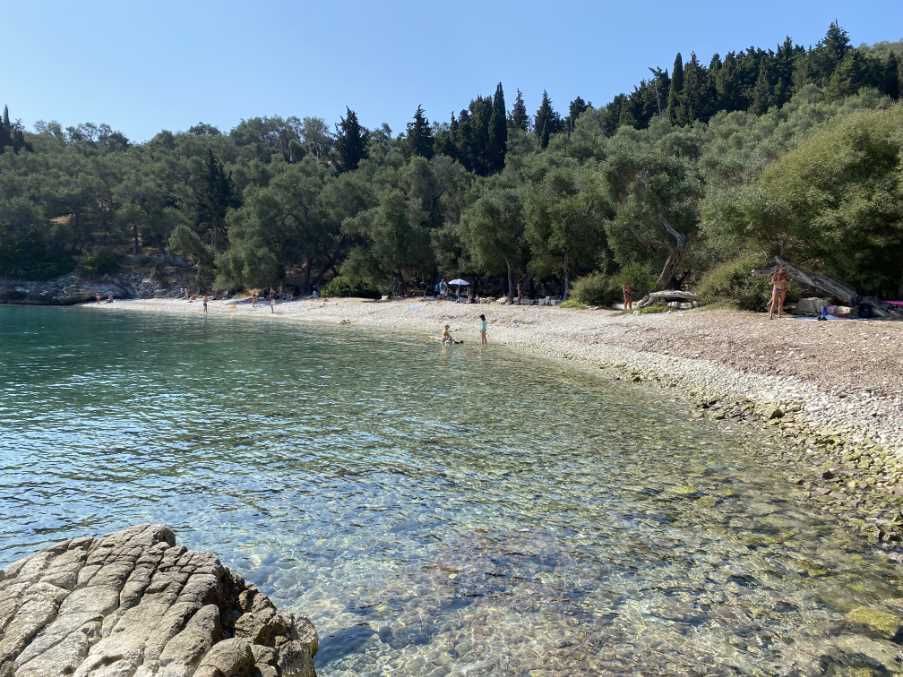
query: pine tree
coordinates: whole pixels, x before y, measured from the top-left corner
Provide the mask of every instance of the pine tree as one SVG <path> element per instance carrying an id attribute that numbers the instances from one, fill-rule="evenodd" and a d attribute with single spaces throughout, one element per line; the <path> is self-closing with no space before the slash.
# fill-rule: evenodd
<path id="1" fill-rule="evenodd" d="M 825 37 L 818 44 L 815 49 L 809 53 L 804 74 L 808 80 L 814 81 L 818 84 L 826 84 L 849 51 L 853 49 L 847 32 L 835 22 L 831 23 Z"/>
<path id="2" fill-rule="evenodd" d="M 900 93 L 900 82 L 899 65 L 898 60 L 895 54 L 891 52 L 885 62 L 884 65 L 881 89 L 883 93 L 895 100 L 899 99 Z"/>
<path id="3" fill-rule="evenodd" d="M 865 58 L 859 50 L 849 50 L 834 70 L 829 81 L 828 90 L 832 96 L 840 98 L 854 94 L 861 88 L 869 83 L 869 69 Z"/>
<path id="4" fill-rule="evenodd" d="M 359 124 L 356 113 L 346 106 L 346 114 L 336 126 L 336 137 L 335 146 L 338 156 L 339 171 L 352 171 L 357 168 L 361 160 L 367 156 L 367 147 L 368 131 Z"/>
<path id="5" fill-rule="evenodd" d="M 505 157 L 507 149 L 507 122 L 503 88 L 501 81 L 497 86 L 492 102 L 492 112 L 490 117 L 487 156 L 488 164 L 490 173 L 501 171 L 504 167 Z"/>
<path id="6" fill-rule="evenodd" d="M 225 170 L 222 164 L 212 151 L 208 148 L 206 162 L 206 170 L 203 184 L 199 193 L 196 197 L 197 207 L 196 226 L 202 233 L 206 233 L 209 237 L 210 244 L 216 252 L 222 250 L 226 244 L 226 230 L 225 219 L 226 213 L 229 208 L 238 206 L 238 199 L 231 177 Z"/>
<path id="7" fill-rule="evenodd" d="M 697 58 L 695 52 L 691 52 L 691 57 L 684 73 L 684 107 L 687 122 L 692 122 L 698 119 L 706 121 L 707 117 L 705 96 L 706 92 L 706 75 Z"/>
<path id="8" fill-rule="evenodd" d="M 433 157 L 434 151 L 434 141 L 431 128 L 422 106 L 418 104 L 413 121 L 407 124 L 407 142 L 408 152 L 412 155 L 423 157 L 429 159 Z"/>
<path id="9" fill-rule="evenodd" d="M 568 133 L 574 132 L 577 118 L 589 108 L 589 104 L 583 100 L 579 95 L 569 104 L 569 112 L 566 121 L 566 126 Z"/>
<path id="10" fill-rule="evenodd" d="M 4 108 L 2 122 L 3 126 L 7 129 L 11 129 L 10 117 L 9 116 L 8 106 L 4 105 Z"/>
<path id="11" fill-rule="evenodd" d="M 547 147 L 551 136 L 559 131 L 561 126 L 560 116 L 553 108 L 551 101 L 547 92 L 544 89 L 541 103 L 534 117 L 534 132 L 537 136 L 540 142 L 542 148 Z"/>
<path id="12" fill-rule="evenodd" d="M 520 90 L 517 90 L 517 94 L 512 109 L 509 120 L 510 124 L 514 129 L 518 129 L 527 133 L 529 126 L 529 116 Z"/>
<path id="13" fill-rule="evenodd" d="M 678 52 L 675 58 L 671 76 L 671 83 L 668 96 L 668 114 L 669 118 L 673 124 L 681 125 L 686 123 L 686 118 L 683 100 L 684 96 L 684 73 L 682 55 Z"/>
<path id="14" fill-rule="evenodd" d="M 770 107 L 772 100 L 770 88 L 766 61 L 762 60 L 757 78 L 752 94 L 752 99 L 750 109 L 754 114 L 759 115 L 764 114 Z"/>

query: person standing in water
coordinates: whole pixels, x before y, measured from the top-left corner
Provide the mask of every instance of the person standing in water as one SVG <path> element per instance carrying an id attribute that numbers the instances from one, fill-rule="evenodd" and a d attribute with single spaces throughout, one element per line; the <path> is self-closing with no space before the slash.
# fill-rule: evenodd
<path id="1" fill-rule="evenodd" d="M 481 345 L 488 345 L 487 334 L 487 322 L 485 314 L 480 314 L 480 331 Z"/>
<path id="2" fill-rule="evenodd" d="M 271 288 L 269 296 L 269 301 L 271 309 L 271 313 L 273 314 L 275 313 L 275 309 L 276 299 L 275 294 Z"/>
<path id="3" fill-rule="evenodd" d="M 786 271 L 782 265 L 778 265 L 771 279 L 772 285 L 773 286 L 771 300 L 769 306 L 769 319 L 773 319 L 775 312 L 780 320 L 789 287 L 789 277 Z"/>
<path id="4" fill-rule="evenodd" d="M 208 314 L 208 296 L 206 293 L 203 298 L 203 310 L 204 314 Z"/>

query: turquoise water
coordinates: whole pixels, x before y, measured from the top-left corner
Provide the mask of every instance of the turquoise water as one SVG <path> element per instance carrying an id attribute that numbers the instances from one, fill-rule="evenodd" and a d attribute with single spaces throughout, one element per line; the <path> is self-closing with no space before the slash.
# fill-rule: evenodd
<path id="1" fill-rule="evenodd" d="M 689 420 L 679 393 L 597 378 L 493 346 L 462 345 L 447 349 L 417 338 L 263 321 L 0 306 L 0 567 L 53 541 L 147 521 L 167 521 L 189 547 L 212 550 L 284 606 L 312 617 L 321 635 L 320 675 L 563 674 L 820 674 L 830 665 L 858 665 L 865 659 L 844 648 L 862 638 L 843 621 L 848 609 L 903 596 L 900 573 L 889 556 L 863 546 L 845 529 L 806 504 L 771 438 L 721 424 Z"/>

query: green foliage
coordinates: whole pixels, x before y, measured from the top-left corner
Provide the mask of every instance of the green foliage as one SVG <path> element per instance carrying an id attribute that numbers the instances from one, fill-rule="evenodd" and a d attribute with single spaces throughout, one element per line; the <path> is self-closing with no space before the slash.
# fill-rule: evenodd
<path id="1" fill-rule="evenodd" d="M 427 119 L 422 106 L 418 106 L 413 121 L 407 126 L 407 144 L 409 154 L 422 157 L 428 159 L 434 156 L 434 141 L 428 118 Z"/>
<path id="2" fill-rule="evenodd" d="M 120 270 L 122 261 L 122 255 L 109 249 L 102 249 L 83 257 L 80 263 L 80 266 L 84 273 L 90 277 L 96 277 L 113 274 Z"/>
<path id="3" fill-rule="evenodd" d="M 886 110 L 852 113 L 832 121 L 765 169 L 760 178 L 745 195 L 735 218 L 748 225 L 751 237 L 767 250 L 784 252 L 792 258 L 809 263 L 869 293 L 894 295 L 901 285 L 900 266 L 903 255 L 903 108 L 895 106 Z"/>
<path id="4" fill-rule="evenodd" d="M 353 278 L 349 276 L 339 275 L 328 282 L 320 291 L 321 296 L 325 298 L 335 297 L 346 298 L 356 298 L 381 299 L 381 292 L 376 288 L 370 285 L 365 281 Z"/>
<path id="5" fill-rule="evenodd" d="M 461 220 L 461 230 L 465 244 L 473 260 L 480 269 L 491 274 L 504 275 L 507 282 L 507 292 L 509 299 L 515 294 L 514 284 L 523 278 L 529 258 L 524 229 L 524 212 L 521 197 L 517 191 L 509 189 L 490 189 L 465 211 Z"/>
<path id="6" fill-rule="evenodd" d="M 571 297 L 562 302 L 560 305 L 561 308 L 570 309 L 585 309 L 589 307 L 575 298 Z"/>
<path id="7" fill-rule="evenodd" d="M 713 303 L 721 301 L 729 302 L 744 310 L 760 311 L 766 309 L 770 299 L 771 287 L 768 278 L 752 276 L 751 271 L 757 267 L 761 267 L 764 262 L 761 255 L 744 255 L 727 261 L 716 266 L 701 279 L 696 290 L 706 303 Z"/>
<path id="8" fill-rule="evenodd" d="M 96 269 L 95 252 L 156 256 L 172 250 L 196 266 L 198 287 L 258 287 L 285 285 L 305 291 L 339 276 L 388 293 L 433 285 L 439 275 L 472 277 L 488 293 L 534 290 L 541 294 L 568 294 L 571 280 L 598 270 L 609 277 L 581 279 L 574 287 L 587 296 L 620 299 L 620 285 L 628 280 L 638 296 L 653 287 L 686 287 L 712 267 L 744 251 L 783 252 L 794 260 L 851 282 L 862 291 L 896 296 L 903 291 L 900 271 L 903 213 L 899 97 L 903 46 L 898 42 L 855 48 L 842 28 L 834 23 L 816 47 L 807 50 L 787 39 L 773 49 L 751 48 L 714 56 L 707 65 L 678 53 L 671 72 L 656 67 L 631 90 L 596 108 L 577 95 L 562 120 L 545 91 L 532 123 L 520 91 L 508 112 L 501 82 L 491 95 L 477 96 L 445 123 L 431 123 L 420 106 L 404 135 L 395 135 L 386 124 L 368 131 L 349 108 L 332 131 L 319 117 L 253 117 L 226 133 L 201 122 L 184 132 L 161 131 L 146 143 L 135 144 L 107 125 L 40 123 L 31 135 L 5 111 L 0 121 L 0 276 L 43 277 L 68 272 L 79 259 Z M 732 299 L 745 294 L 719 282 Z"/>
<path id="9" fill-rule="evenodd" d="M 368 130 L 362 127 L 358 121 L 357 114 L 349 108 L 346 108 L 346 116 L 342 118 L 336 126 L 336 137 L 335 146 L 338 157 L 338 163 L 341 171 L 351 171 L 357 169 L 360 163 L 367 155 Z"/>
<path id="10" fill-rule="evenodd" d="M 615 279 L 598 272 L 594 272 L 576 279 L 571 290 L 574 299 L 585 306 L 609 306 L 622 300 L 623 296 L 621 284 Z"/>
<path id="11" fill-rule="evenodd" d="M 639 298 L 654 290 L 656 279 L 656 275 L 654 275 L 646 264 L 639 262 L 632 262 L 625 265 L 618 274 L 613 277 L 620 292 L 623 288 L 623 286 L 629 284 L 633 291 L 633 298 Z"/>

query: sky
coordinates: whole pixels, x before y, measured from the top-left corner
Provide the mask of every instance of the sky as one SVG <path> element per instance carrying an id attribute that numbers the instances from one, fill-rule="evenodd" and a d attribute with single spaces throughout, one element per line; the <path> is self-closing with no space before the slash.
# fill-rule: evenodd
<path id="1" fill-rule="evenodd" d="M 712 55 L 751 46 L 773 48 L 788 35 L 806 47 L 820 41 L 831 21 L 838 20 L 856 44 L 903 39 L 903 0 L 782 0 L 637 2 L 632 0 L 548 2 L 490 0 L 445 2 L 272 0 L 238 1 L 230 0 L 27 0 L 0 4 L 0 100 L 30 128 L 39 120 L 55 120 L 66 126 L 85 122 L 106 123 L 136 141 L 144 141 L 161 129 L 184 130 L 201 120 L 228 131 L 244 118 L 268 115 L 321 116 L 332 126 L 349 106 L 369 128 L 386 122 L 398 134 L 421 104 L 431 119 L 446 120 L 478 94 L 491 94 L 501 80 L 509 108 L 519 88 L 532 113 L 545 89 L 561 112 L 577 94 L 600 106 L 646 77 L 650 66 L 670 67 L 678 50 L 687 58 L 692 50 L 706 64 Z"/>

